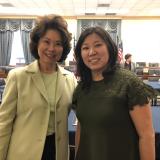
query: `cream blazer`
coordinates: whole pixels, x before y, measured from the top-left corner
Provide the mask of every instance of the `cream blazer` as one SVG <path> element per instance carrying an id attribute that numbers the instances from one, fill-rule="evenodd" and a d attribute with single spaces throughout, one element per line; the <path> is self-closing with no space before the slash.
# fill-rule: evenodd
<path id="1" fill-rule="evenodd" d="M 48 125 L 50 113 L 49 101 L 48 98 L 43 81 L 41 77 L 38 65 L 38 61 L 36 60 L 28 66 L 14 69 L 10 71 L 8 76 L 6 85 L 3 96 L 2 102 L 0 108 L 0 160 L 41 160 L 41 158 L 44 146 Z M 73 74 L 66 70 L 58 66 L 58 77 L 56 93 L 55 101 L 56 101 L 55 113 L 56 151 L 56 160 L 68 160 L 68 129 L 67 127 L 69 107 L 72 101 L 72 95 L 77 83 L 77 82 Z"/>

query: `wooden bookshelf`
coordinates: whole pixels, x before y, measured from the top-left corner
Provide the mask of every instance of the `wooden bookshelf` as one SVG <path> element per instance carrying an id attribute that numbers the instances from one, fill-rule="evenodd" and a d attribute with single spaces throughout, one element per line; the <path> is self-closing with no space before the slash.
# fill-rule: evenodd
<path id="1" fill-rule="evenodd" d="M 7 77 L 7 73 L 0 71 L 0 78 L 6 78 Z"/>
<path id="2" fill-rule="evenodd" d="M 137 67 L 136 70 L 136 72 L 137 76 L 141 78 L 142 79 L 147 79 L 152 81 L 153 80 L 154 81 L 155 79 L 155 81 L 160 79 L 160 67 L 140 67 L 142 68 Z"/>

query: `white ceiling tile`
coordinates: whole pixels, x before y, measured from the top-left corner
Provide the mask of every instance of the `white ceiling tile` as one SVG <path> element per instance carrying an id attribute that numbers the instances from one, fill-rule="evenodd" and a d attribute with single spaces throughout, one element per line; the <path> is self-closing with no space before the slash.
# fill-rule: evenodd
<path id="1" fill-rule="evenodd" d="M 113 11 L 117 13 L 117 15 L 121 16 L 125 15 L 126 16 L 142 16 L 140 15 L 147 16 L 160 16 L 160 0 L 0 0 L 0 4 L 3 3 L 10 3 L 14 5 L 16 7 L 9 7 L 7 8 L 0 6 L 0 15 L 10 15 L 8 14 L 17 15 L 38 15 L 54 13 L 59 14 L 63 16 L 74 16 L 85 15 L 86 12 L 90 13 L 95 11 L 96 15 L 102 15 L 106 13 L 107 11 L 109 12 Z M 105 4 L 109 3 L 111 5 L 108 7 L 98 7 L 98 9 L 96 5 L 100 3 Z"/>

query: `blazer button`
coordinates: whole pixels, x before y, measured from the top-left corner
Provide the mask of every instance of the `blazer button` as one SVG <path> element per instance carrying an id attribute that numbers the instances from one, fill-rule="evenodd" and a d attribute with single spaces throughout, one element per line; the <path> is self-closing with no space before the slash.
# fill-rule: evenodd
<path id="1" fill-rule="evenodd" d="M 61 137 L 59 135 L 57 139 L 59 142 L 61 139 Z"/>
<path id="2" fill-rule="evenodd" d="M 41 142 L 43 140 L 40 138 L 38 138 L 37 141 Z"/>
<path id="3" fill-rule="evenodd" d="M 57 124 L 60 124 L 61 122 L 61 120 L 59 120 L 58 119 Z"/>

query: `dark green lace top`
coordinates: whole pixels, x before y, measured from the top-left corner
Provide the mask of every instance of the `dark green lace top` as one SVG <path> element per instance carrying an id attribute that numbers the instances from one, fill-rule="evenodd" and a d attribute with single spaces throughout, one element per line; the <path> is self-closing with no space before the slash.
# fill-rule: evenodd
<path id="1" fill-rule="evenodd" d="M 75 160 L 139 160 L 138 136 L 129 114 L 129 110 L 132 110 L 134 106 L 138 104 L 141 105 L 148 103 L 150 98 L 154 97 L 154 90 L 150 87 L 146 85 L 132 73 L 123 69 L 117 69 L 113 76 L 109 78 L 107 82 L 102 81 L 92 82 L 89 92 L 85 92 L 81 87 L 81 82 L 78 86 L 74 94 L 73 101 L 73 108 L 75 109 L 77 117 L 80 123 L 81 127 L 80 143 L 77 155 Z"/>

